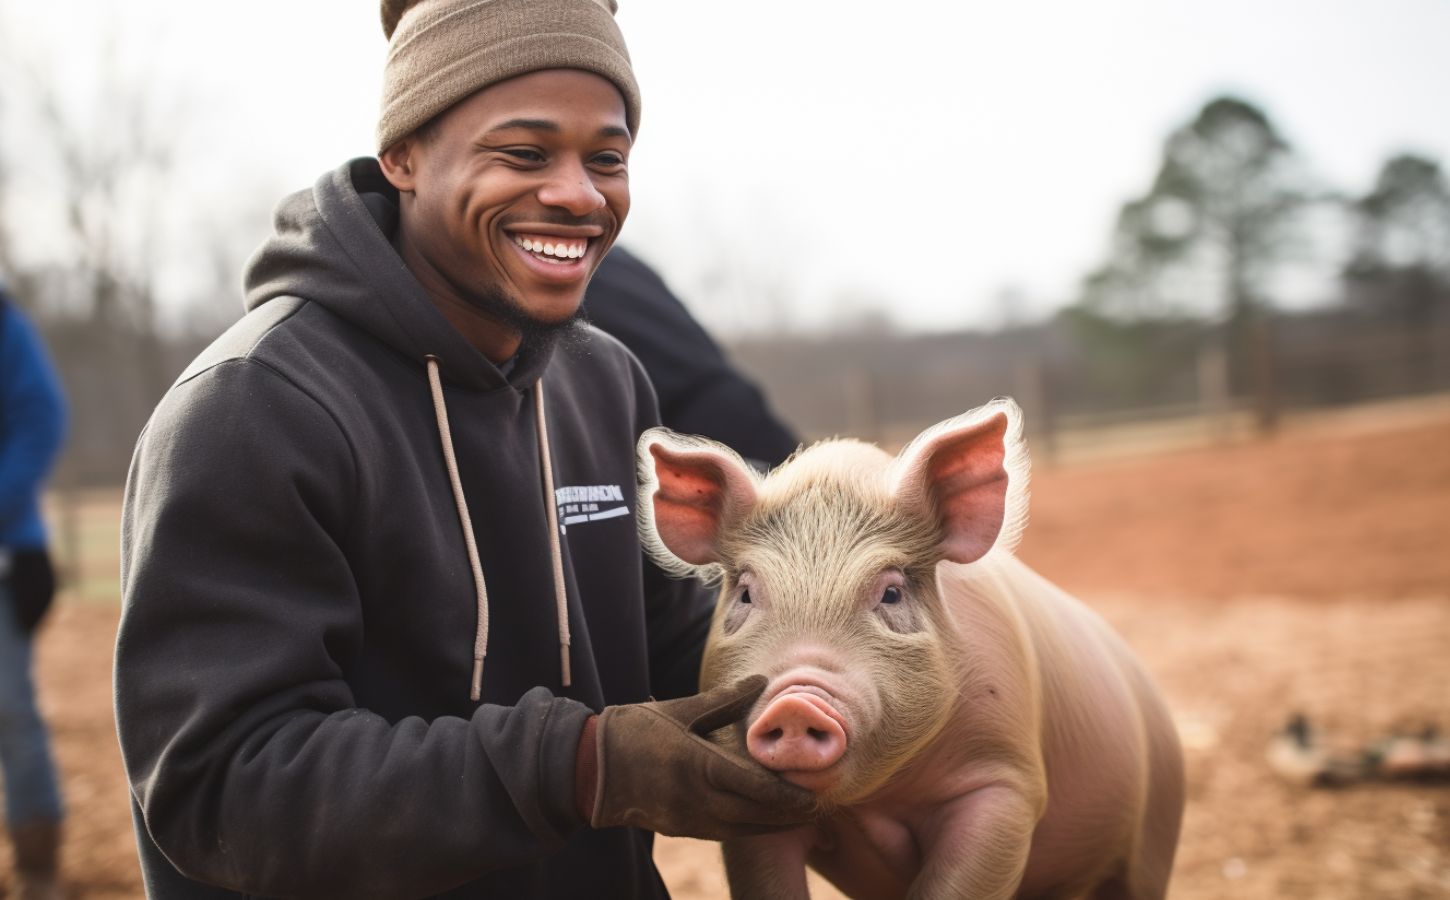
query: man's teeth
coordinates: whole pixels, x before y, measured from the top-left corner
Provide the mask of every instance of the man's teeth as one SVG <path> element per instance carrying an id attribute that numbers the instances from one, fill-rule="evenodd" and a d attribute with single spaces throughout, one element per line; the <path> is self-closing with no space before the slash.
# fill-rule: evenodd
<path id="1" fill-rule="evenodd" d="M 514 242 L 527 251 L 558 259 L 576 259 L 584 256 L 587 251 L 588 239 L 572 239 L 562 238 L 551 240 L 514 235 Z"/>

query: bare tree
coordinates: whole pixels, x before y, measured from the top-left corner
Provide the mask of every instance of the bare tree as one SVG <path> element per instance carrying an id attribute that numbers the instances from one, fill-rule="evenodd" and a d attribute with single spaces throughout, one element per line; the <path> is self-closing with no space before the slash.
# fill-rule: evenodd
<path id="1" fill-rule="evenodd" d="M 1348 300 L 1376 318 L 1398 320 L 1405 336 L 1405 361 L 1414 380 L 1427 387 L 1437 383 L 1436 368 L 1445 365 L 1444 348 L 1438 345 L 1437 320 L 1450 316 L 1450 188 L 1437 160 L 1405 153 L 1386 161 L 1372 190 L 1350 206 L 1354 227 L 1355 250 L 1343 273 Z"/>
<path id="2" fill-rule="evenodd" d="M 168 199 L 182 106 L 163 79 L 149 77 L 145 61 L 135 66 L 136 50 L 124 59 L 121 32 L 102 23 L 78 38 L 89 52 L 56 53 L 35 33 L 23 47 L 15 40 L 16 28 L 1 29 L 0 112 L 9 152 L 2 157 L 0 201 L 11 200 L 9 222 L 25 221 L 32 231 L 45 233 L 24 253 L 13 233 L 0 231 L 0 253 L 47 334 L 70 395 L 74 421 L 69 462 L 78 479 L 110 478 L 121 471 L 141 424 L 174 374 L 159 330 L 155 285 L 163 256 L 171 251 L 161 218 Z"/>
<path id="3" fill-rule="evenodd" d="M 1356 249 L 1344 272 L 1353 300 L 1400 314 L 1422 325 L 1435 306 L 1450 300 L 1450 188 L 1437 160 L 1404 153 L 1385 162 L 1372 191 L 1353 204 Z"/>
<path id="4" fill-rule="evenodd" d="M 1107 263 L 1085 281 L 1085 302 L 1097 312 L 1128 317 L 1199 312 L 1216 307 L 1222 311 L 1222 337 L 1242 381 L 1252 385 L 1261 428 L 1272 429 L 1277 415 L 1269 328 L 1270 284 L 1276 269 L 1291 256 L 1301 238 L 1301 213 L 1313 198 L 1306 179 L 1290 147 L 1261 110 L 1238 98 L 1222 97 L 1209 102 L 1193 121 L 1171 134 L 1165 143 L 1163 159 L 1149 192 L 1122 207 Z"/>

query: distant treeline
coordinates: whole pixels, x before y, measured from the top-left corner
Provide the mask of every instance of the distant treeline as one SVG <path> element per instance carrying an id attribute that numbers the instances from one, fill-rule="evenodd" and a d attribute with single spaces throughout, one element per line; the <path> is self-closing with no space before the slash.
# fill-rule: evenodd
<path id="1" fill-rule="evenodd" d="M 911 437 L 924 426 L 1000 396 L 1014 396 L 1024 407 L 1029 431 L 1041 435 L 1100 423 L 1258 411 L 1256 371 L 1246 366 L 1236 371 L 1224 356 L 1221 328 L 1193 320 L 1085 321 L 1076 309 L 1039 324 L 994 331 L 971 331 L 914 336 L 878 335 L 755 338 L 731 344 L 732 356 L 761 383 L 777 410 L 809 439 L 845 434 L 890 444 Z M 1271 413 L 1329 407 L 1399 397 L 1450 391 L 1450 306 L 1428 327 L 1362 307 L 1343 307 L 1269 316 L 1267 341 Z"/>

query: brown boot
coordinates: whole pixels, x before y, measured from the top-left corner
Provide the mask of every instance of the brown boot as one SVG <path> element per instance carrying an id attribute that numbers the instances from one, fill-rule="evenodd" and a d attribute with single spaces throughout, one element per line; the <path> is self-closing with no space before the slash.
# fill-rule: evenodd
<path id="1" fill-rule="evenodd" d="M 59 854 L 61 834 L 60 822 L 36 821 L 11 829 L 11 838 L 15 852 L 16 900 L 59 900 L 63 897 L 59 879 Z"/>

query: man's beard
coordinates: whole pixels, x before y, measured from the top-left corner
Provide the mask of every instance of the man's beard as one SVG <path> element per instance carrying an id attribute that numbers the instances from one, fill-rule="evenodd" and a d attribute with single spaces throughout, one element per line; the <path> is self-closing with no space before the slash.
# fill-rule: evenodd
<path id="1" fill-rule="evenodd" d="M 577 327 L 586 321 L 582 301 L 571 314 L 559 321 L 544 321 L 532 315 L 512 296 L 494 285 L 469 294 L 469 301 L 475 308 L 504 325 L 519 332 L 521 336 L 519 355 L 524 355 L 553 346 L 561 337 L 575 331 Z"/>

